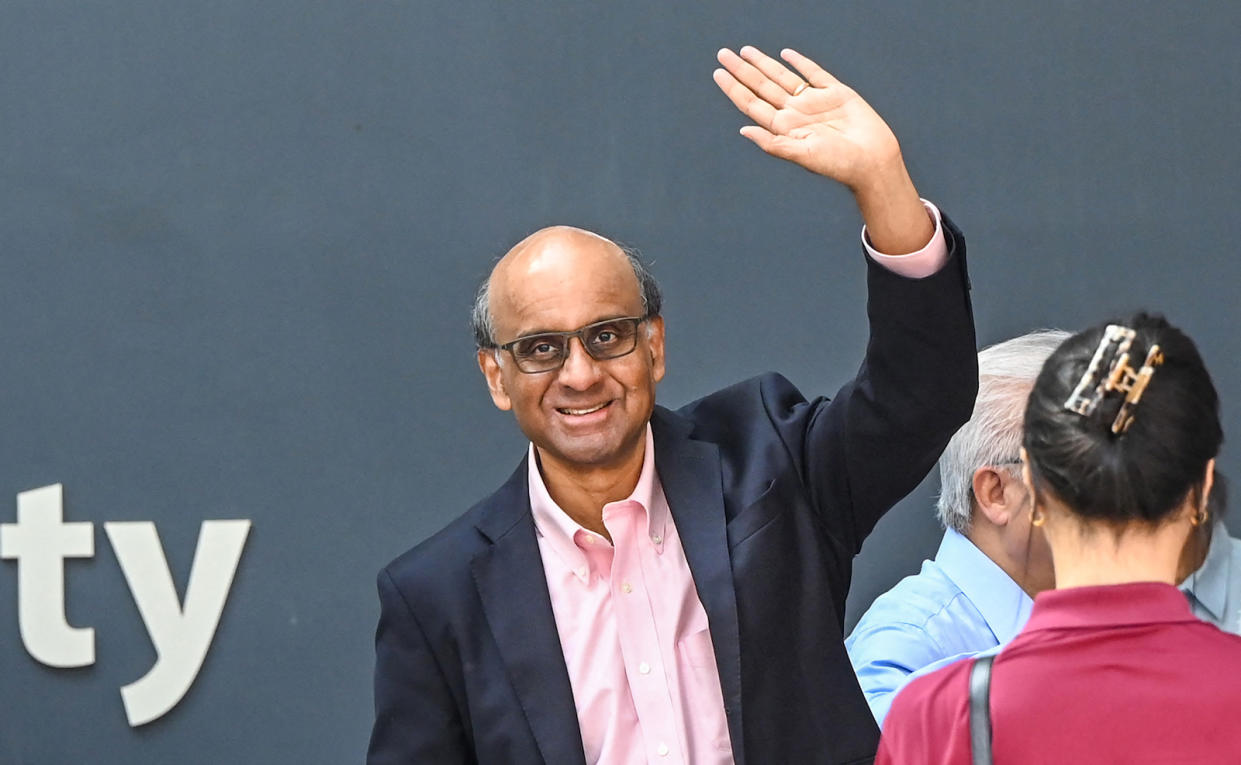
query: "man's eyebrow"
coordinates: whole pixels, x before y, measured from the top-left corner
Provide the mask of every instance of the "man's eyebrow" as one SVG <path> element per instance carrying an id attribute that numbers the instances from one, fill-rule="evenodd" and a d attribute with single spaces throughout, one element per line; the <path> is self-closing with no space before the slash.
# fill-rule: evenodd
<path id="1" fill-rule="evenodd" d="M 632 317 L 624 313 L 610 316 L 606 316 L 594 319 L 585 324 L 570 330 L 562 330 L 544 329 L 540 328 L 527 331 L 521 331 L 515 337 L 515 339 L 522 339 L 539 335 L 551 334 L 554 335 L 564 334 L 568 332 L 575 332 L 585 327 L 600 323 Z"/>

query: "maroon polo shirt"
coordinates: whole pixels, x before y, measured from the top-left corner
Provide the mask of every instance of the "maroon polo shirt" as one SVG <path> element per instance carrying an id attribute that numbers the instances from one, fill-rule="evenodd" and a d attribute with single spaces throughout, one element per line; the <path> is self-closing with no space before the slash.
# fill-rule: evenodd
<path id="1" fill-rule="evenodd" d="M 994 759 L 996 763 L 1241 763 L 1241 639 L 1193 616 L 1184 595 L 1174 587 L 1158 582 L 1048 590 L 1037 597 L 1027 626 L 995 659 L 992 670 L 991 699 Z M 967 659 L 915 680 L 898 695 L 886 720 L 876 763 L 971 763 L 968 712 L 968 674 L 973 662 Z"/>

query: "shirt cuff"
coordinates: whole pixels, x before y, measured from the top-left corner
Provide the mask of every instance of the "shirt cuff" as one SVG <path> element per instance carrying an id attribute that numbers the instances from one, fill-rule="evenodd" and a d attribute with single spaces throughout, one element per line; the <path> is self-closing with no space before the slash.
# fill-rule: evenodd
<path id="1" fill-rule="evenodd" d="M 880 253 L 871 245 L 864 225 L 862 232 L 862 241 L 868 256 L 881 266 L 901 276 L 916 279 L 927 277 L 939 271 L 948 259 L 948 251 L 942 225 L 940 212 L 935 205 L 922 198 L 922 202 L 934 224 L 934 232 L 930 240 L 922 249 L 909 254 L 891 255 Z"/>

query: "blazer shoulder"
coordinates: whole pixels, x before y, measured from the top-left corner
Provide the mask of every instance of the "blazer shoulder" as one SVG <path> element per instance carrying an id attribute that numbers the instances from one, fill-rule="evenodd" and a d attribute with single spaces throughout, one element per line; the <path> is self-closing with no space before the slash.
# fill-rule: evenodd
<path id="1" fill-rule="evenodd" d="M 677 410 L 677 414 L 693 423 L 695 435 L 701 435 L 721 426 L 729 426 L 740 420 L 757 417 L 776 418 L 777 412 L 791 410 L 810 403 L 795 385 L 778 372 L 766 372 L 721 389 L 689 403 Z"/>
<path id="2" fill-rule="evenodd" d="M 476 505 L 446 526 L 404 552 L 385 565 L 380 574 L 390 575 L 394 581 L 401 582 L 424 576 L 432 576 L 456 565 L 463 560 L 468 560 L 474 550 L 480 549 L 484 539 L 474 523 L 480 507 Z"/>
<path id="3" fill-rule="evenodd" d="M 779 373 L 767 372 L 732 385 L 685 405 L 675 413 L 690 424 L 692 438 L 715 443 L 726 456 L 752 456 L 778 446 L 798 450 L 807 428 L 830 399 L 820 396 L 809 401 L 796 386 Z"/>

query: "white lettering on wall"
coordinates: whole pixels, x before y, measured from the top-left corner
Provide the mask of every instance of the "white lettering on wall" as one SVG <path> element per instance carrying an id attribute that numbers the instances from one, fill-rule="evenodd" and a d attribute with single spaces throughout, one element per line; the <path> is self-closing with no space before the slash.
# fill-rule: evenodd
<path id="1" fill-rule="evenodd" d="M 129 725 L 136 727 L 153 721 L 172 709 L 193 685 L 214 637 L 251 525 L 250 520 L 211 520 L 202 522 L 183 605 L 179 601 L 155 525 L 150 522 L 104 522 L 104 527 L 158 657 L 147 674 L 120 690 Z M 56 484 L 17 494 L 17 524 L 0 524 L 0 558 L 18 560 L 18 622 L 23 644 L 32 657 L 49 666 L 62 668 L 87 666 L 95 663 L 94 628 L 69 626 L 65 616 L 64 558 L 93 558 L 94 523 L 88 522 L 64 523 L 62 485 Z"/>
<path id="2" fill-rule="evenodd" d="M 183 607 L 179 602 L 169 568 L 154 524 L 150 522 L 109 522 L 104 526 L 157 653 L 157 661 L 144 676 L 120 689 L 129 724 L 136 727 L 158 718 L 174 707 L 190 688 L 208 651 L 225 604 L 250 526 L 248 519 L 202 522 Z"/>
<path id="3" fill-rule="evenodd" d="M 80 628 L 69 626 L 65 616 L 64 589 L 64 558 L 93 558 L 94 550 L 93 524 L 89 522 L 63 523 L 62 485 L 56 484 L 17 494 L 17 524 L 0 524 L 0 557 L 18 561 L 18 583 L 19 629 L 23 644 L 32 657 L 48 666 L 64 668 L 88 666 L 95 662 L 94 630 L 88 627 Z"/>

